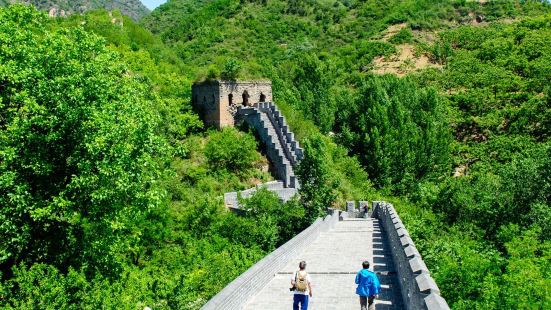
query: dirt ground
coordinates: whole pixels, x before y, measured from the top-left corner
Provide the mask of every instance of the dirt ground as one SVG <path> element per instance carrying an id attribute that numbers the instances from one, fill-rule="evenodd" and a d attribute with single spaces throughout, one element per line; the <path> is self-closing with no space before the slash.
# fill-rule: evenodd
<path id="1" fill-rule="evenodd" d="M 374 68 L 373 72 L 377 74 L 385 74 L 390 73 L 398 76 L 402 76 L 415 71 L 431 67 L 438 68 L 442 66 L 431 62 L 428 56 L 416 50 L 414 44 L 402 44 L 396 46 L 397 52 L 396 54 L 389 57 L 379 57 L 374 60 Z M 383 33 L 382 40 L 387 41 L 394 35 L 407 26 L 406 22 L 400 24 L 392 25 Z M 434 35 L 416 32 L 414 34 L 415 37 L 421 37 L 426 40 L 434 40 Z"/>

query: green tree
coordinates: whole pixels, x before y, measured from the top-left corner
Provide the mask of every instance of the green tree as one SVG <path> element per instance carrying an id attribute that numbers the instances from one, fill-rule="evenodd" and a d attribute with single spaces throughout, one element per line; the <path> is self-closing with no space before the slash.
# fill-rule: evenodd
<path id="1" fill-rule="evenodd" d="M 380 187 L 393 186 L 397 192 L 404 193 L 410 191 L 414 180 L 418 180 L 428 176 L 434 176 L 447 170 L 447 164 L 449 157 L 449 147 L 451 139 L 446 120 L 446 112 L 441 98 L 431 89 L 419 89 L 410 79 L 400 79 L 389 75 L 380 77 L 370 76 L 364 80 L 355 104 L 351 105 L 350 118 L 347 122 L 343 122 L 342 132 L 348 132 L 349 136 L 344 136 L 354 152 L 359 155 L 375 185 Z"/>
<path id="2" fill-rule="evenodd" d="M 298 60 L 298 65 L 295 70 L 293 80 L 296 89 L 298 101 L 298 106 L 302 111 L 306 117 L 313 121 L 323 132 L 328 132 L 333 128 L 333 124 L 335 120 L 336 106 L 334 97 L 330 95 L 330 90 L 332 83 L 332 74 L 330 64 L 322 61 L 315 55 L 305 54 L 300 54 Z"/>
<path id="3" fill-rule="evenodd" d="M 105 48 L 104 41 L 77 28 L 69 30 L 46 30 L 47 17 L 31 7 L 16 5 L 0 11 L 0 77 L 2 88 L 0 96 L 0 237 L 3 241 L 0 245 L 0 262 L 3 271 L 8 272 L 11 266 L 20 262 L 47 262 L 64 269 L 85 264 L 90 271 L 99 270 L 106 275 L 118 275 L 122 265 L 140 250 L 144 230 L 138 224 L 162 206 L 164 192 L 157 184 L 164 174 L 165 157 L 169 152 L 163 139 L 156 134 L 159 117 L 153 108 L 153 102 L 144 85 L 131 77 L 116 55 Z"/>
<path id="4" fill-rule="evenodd" d="M 301 186 L 299 190 L 301 201 L 305 207 L 305 217 L 310 223 L 320 216 L 325 216 L 327 209 L 331 207 L 336 198 L 334 190 L 338 184 L 330 176 L 331 171 L 329 165 L 330 161 L 326 144 L 327 143 L 321 135 L 315 135 L 305 140 L 304 146 L 304 156 L 297 168 L 297 173 Z"/>

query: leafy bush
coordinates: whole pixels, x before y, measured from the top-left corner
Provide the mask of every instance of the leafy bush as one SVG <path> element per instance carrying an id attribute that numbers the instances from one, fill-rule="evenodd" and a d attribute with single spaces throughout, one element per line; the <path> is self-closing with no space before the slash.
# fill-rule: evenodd
<path id="1" fill-rule="evenodd" d="M 272 249 L 283 244 L 300 232 L 311 223 L 304 217 L 305 213 L 305 207 L 296 199 L 291 200 L 286 203 L 281 202 L 275 193 L 269 191 L 261 187 L 251 198 L 241 200 L 240 202 L 245 210 L 247 210 L 247 217 L 254 222 L 271 221 L 278 234 Z"/>
<path id="2" fill-rule="evenodd" d="M 235 172 L 243 171 L 251 168 L 255 162 L 259 160 L 258 154 L 256 151 L 257 143 L 255 139 L 252 135 L 243 133 L 233 128 L 225 128 L 220 131 L 211 133 L 205 149 L 205 155 L 210 165 L 214 168 L 220 170 L 225 170 Z"/>
<path id="3" fill-rule="evenodd" d="M 413 40 L 413 34 L 411 30 L 407 26 L 399 31 L 389 39 L 389 42 L 394 44 L 398 44 L 411 43 Z"/>
<path id="4" fill-rule="evenodd" d="M 239 73 L 241 69 L 241 65 L 237 60 L 232 58 L 232 59 L 227 60 L 221 73 L 221 78 L 224 80 L 237 80 Z"/>

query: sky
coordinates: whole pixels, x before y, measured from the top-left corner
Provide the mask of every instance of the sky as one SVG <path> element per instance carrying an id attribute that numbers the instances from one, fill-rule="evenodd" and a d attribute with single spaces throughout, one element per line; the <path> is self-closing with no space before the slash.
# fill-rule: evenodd
<path id="1" fill-rule="evenodd" d="M 166 0 L 141 0 L 143 4 L 151 10 L 155 9 L 155 8 L 164 3 L 168 1 Z"/>

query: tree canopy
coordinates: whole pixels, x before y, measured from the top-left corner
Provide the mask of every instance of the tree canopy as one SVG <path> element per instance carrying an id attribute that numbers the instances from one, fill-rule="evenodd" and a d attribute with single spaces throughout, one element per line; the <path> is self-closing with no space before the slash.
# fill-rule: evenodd
<path id="1" fill-rule="evenodd" d="M 145 86 L 132 77 L 116 55 L 107 49 L 103 40 L 78 28 L 49 30 L 43 27 L 45 17 L 30 7 L 14 6 L 0 12 L 0 49 L 2 89 L 0 109 L 2 117 L 0 136 L 1 151 L 0 168 L 2 240 L 1 263 L 4 268 L 23 262 L 48 262 L 60 267 L 67 265 L 83 265 L 109 273 L 118 274 L 120 255 L 127 256 L 130 249 L 140 246 L 143 231 L 140 223 L 159 207 L 165 196 L 164 192 L 157 184 L 162 177 L 169 150 L 163 138 L 156 133 L 159 116 L 153 108 L 154 99 L 148 93 Z"/>

